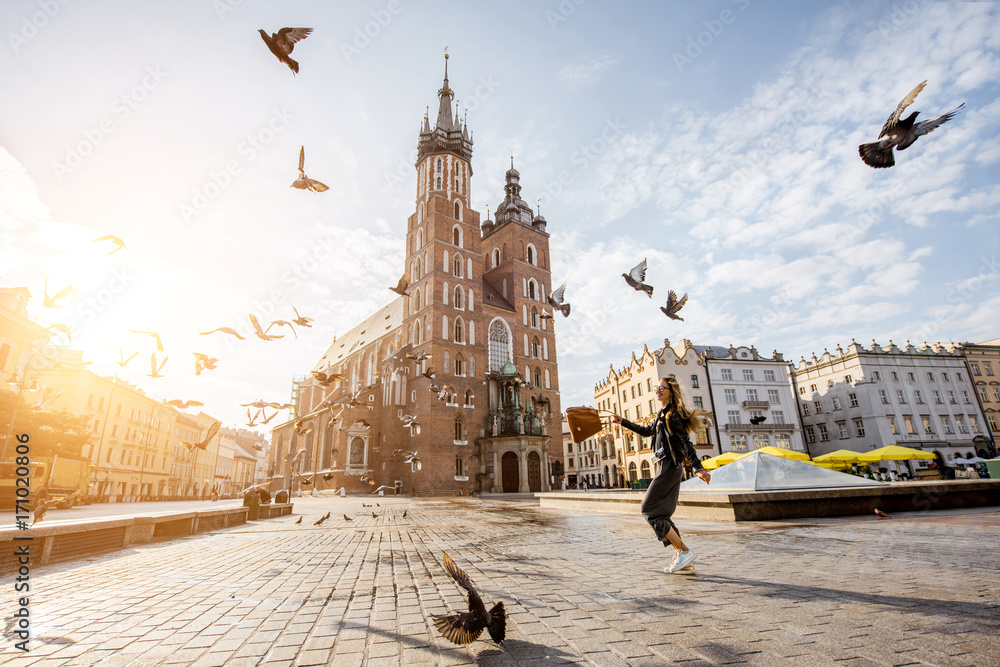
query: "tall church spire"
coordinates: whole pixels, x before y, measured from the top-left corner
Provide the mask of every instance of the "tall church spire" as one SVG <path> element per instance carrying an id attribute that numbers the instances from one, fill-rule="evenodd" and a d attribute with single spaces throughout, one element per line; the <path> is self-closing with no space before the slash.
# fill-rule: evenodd
<path id="1" fill-rule="evenodd" d="M 457 107 L 453 111 L 454 93 L 449 85 L 448 74 L 448 54 L 445 52 L 445 68 L 443 84 L 438 92 L 439 102 L 439 109 L 434 129 L 430 128 L 426 116 L 419 136 L 417 164 L 429 154 L 453 154 L 470 163 L 472 154 L 472 142 L 467 125 L 461 122 Z"/>
<path id="2" fill-rule="evenodd" d="M 442 88 L 438 90 L 439 104 L 439 111 L 436 123 L 436 127 L 448 131 L 455 129 L 451 113 L 451 106 L 453 99 L 453 92 L 449 87 L 447 67 L 449 55 L 445 52 L 445 68 L 444 79 Z"/>

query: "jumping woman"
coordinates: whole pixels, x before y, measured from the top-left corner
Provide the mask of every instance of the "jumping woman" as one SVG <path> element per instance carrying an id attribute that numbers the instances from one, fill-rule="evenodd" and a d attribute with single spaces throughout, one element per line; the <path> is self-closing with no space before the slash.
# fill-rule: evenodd
<path id="1" fill-rule="evenodd" d="M 653 438 L 652 448 L 657 458 L 654 475 L 641 506 L 641 512 L 652 527 L 657 537 L 665 546 L 672 545 L 675 550 L 674 560 L 663 572 L 674 574 L 690 566 L 695 559 L 695 555 L 688 549 L 671 518 L 677 506 L 685 458 L 690 462 L 699 478 L 708 483 L 711 477 L 699 460 L 688 433 L 699 429 L 701 411 L 697 409 L 691 410 L 684 404 L 681 389 L 673 375 L 661 379 L 655 391 L 662 407 L 652 422 L 645 427 L 623 419 L 617 414 L 613 416 L 613 422 L 619 424 L 641 436 Z"/>

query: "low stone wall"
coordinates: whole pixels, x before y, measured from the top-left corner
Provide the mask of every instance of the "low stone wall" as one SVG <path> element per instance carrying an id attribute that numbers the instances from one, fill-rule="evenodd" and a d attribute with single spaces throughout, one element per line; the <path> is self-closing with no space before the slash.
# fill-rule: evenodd
<path id="1" fill-rule="evenodd" d="M 888 513 L 988 506 L 1000 506 L 1000 480 L 956 480 L 950 481 L 901 482 L 874 487 L 862 487 L 755 492 L 681 492 L 675 517 L 698 520 L 733 521 L 766 520 L 864 514 L 872 514 L 876 508 Z M 537 494 L 541 507 L 577 511 L 592 511 L 604 513 L 638 514 L 645 491 L 593 491 L 589 492 L 550 492 Z"/>
<path id="2" fill-rule="evenodd" d="M 24 530 L 13 528 L 0 529 L 0 573 L 17 571 L 26 548 L 31 567 L 93 555 L 161 539 L 177 537 L 245 524 L 249 508 L 245 506 L 182 512 L 168 512 L 128 517 L 110 517 L 68 522 L 42 523 Z M 267 518 L 292 513 L 292 503 L 276 504 L 262 505 L 268 509 Z"/>

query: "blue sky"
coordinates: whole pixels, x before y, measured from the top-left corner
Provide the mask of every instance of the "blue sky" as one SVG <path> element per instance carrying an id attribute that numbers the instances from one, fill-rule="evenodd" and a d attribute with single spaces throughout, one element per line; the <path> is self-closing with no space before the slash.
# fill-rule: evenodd
<path id="1" fill-rule="evenodd" d="M 96 372 L 126 376 L 157 398 L 203 399 L 206 411 L 234 424 L 242 420 L 238 402 L 287 399 L 292 376 L 307 373 L 332 340 L 389 301 L 402 266 L 405 219 L 414 209 L 413 155 L 420 121 L 441 83 L 443 49 L 448 46 L 450 81 L 475 137 L 473 203 L 482 212 L 501 201 L 503 177 L 513 150 L 526 201 L 541 204 L 551 235 L 554 283 L 565 281 L 573 315 L 556 323 L 563 405 L 590 404 L 594 384 L 635 350 L 689 337 L 696 344 L 752 344 L 794 360 L 848 342 L 983 340 L 997 337 L 1000 126 L 1000 9 L 994 3 L 767 3 L 751 0 L 694 3 L 510 2 L 466 5 L 438 2 L 301 2 L 284 6 L 259 0 L 148 2 L 9 1 L 0 5 L 0 86 L 6 102 L 0 117 L 0 287 L 27 285 L 36 297 L 72 283 L 82 296 L 62 309 L 44 309 L 37 298 L 30 313 L 44 325 L 66 321 Z M 876 139 L 882 124 L 905 94 L 925 78 L 929 82 L 912 107 L 926 120 L 966 103 L 960 115 L 900 154 L 893 169 L 876 171 L 861 163 L 856 146 Z M 246 327 L 248 313 L 291 320 L 293 305 L 317 322 L 294 338 L 266 343 L 196 335 L 219 326 Z M 313 26 L 314 33 L 295 47 L 299 76 L 271 56 L 256 30 Z M 149 342 L 127 328 L 160 330 L 171 357 L 160 380 L 144 378 Z M 629 290 L 619 275 L 647 256 L 654 300 Z M 332 187 L 323 195 L 293 190 L 298 149 L 305 144 L 307 173 Z M 658 311 L 668 288 L 690 295 L 680 323 Z M 221 358 L 220 369 L 194 377 L 192 351 Z M 112 255 L 89 240 L 104 233 L 121 236 L 129 249 Z M 144 352 L 124 371 L 115 364 L 120 349 Z"/>

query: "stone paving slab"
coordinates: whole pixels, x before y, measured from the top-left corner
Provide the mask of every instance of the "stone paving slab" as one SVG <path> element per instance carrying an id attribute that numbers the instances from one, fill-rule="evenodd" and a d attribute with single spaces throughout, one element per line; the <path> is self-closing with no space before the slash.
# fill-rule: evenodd
<path id="1" fill-rule="evenodd" d="M 584 665 L 1000 665 L 1000 511 L 985 509 L 903 514 L 884 521 L 866 517 L 731 524 L 682 520 L 679 527 L 698 557 L 695 576 L 663 575 L 670 556 L 639 516 L 568 515 L 527 501 L 379 498 L 378 518 L 356 498 L 297 498 L 293 515 L 31 570 L 31 653 L 16 652 L 8 635 L 0 653 L 2 665 L 290 665 L 492 666 L 573 664 Z M 507 640 L 499 647 L 486 637 L 466 647 L 453 646 L 435 631 L 431 615 L 467 610 L 466 596 L 441 567 L 445 551 L 472 577 L 487 604 L 503 599 L 509 616 Z M 319 527 L 311 524 L 329 510 L 333 517 Z"/>

